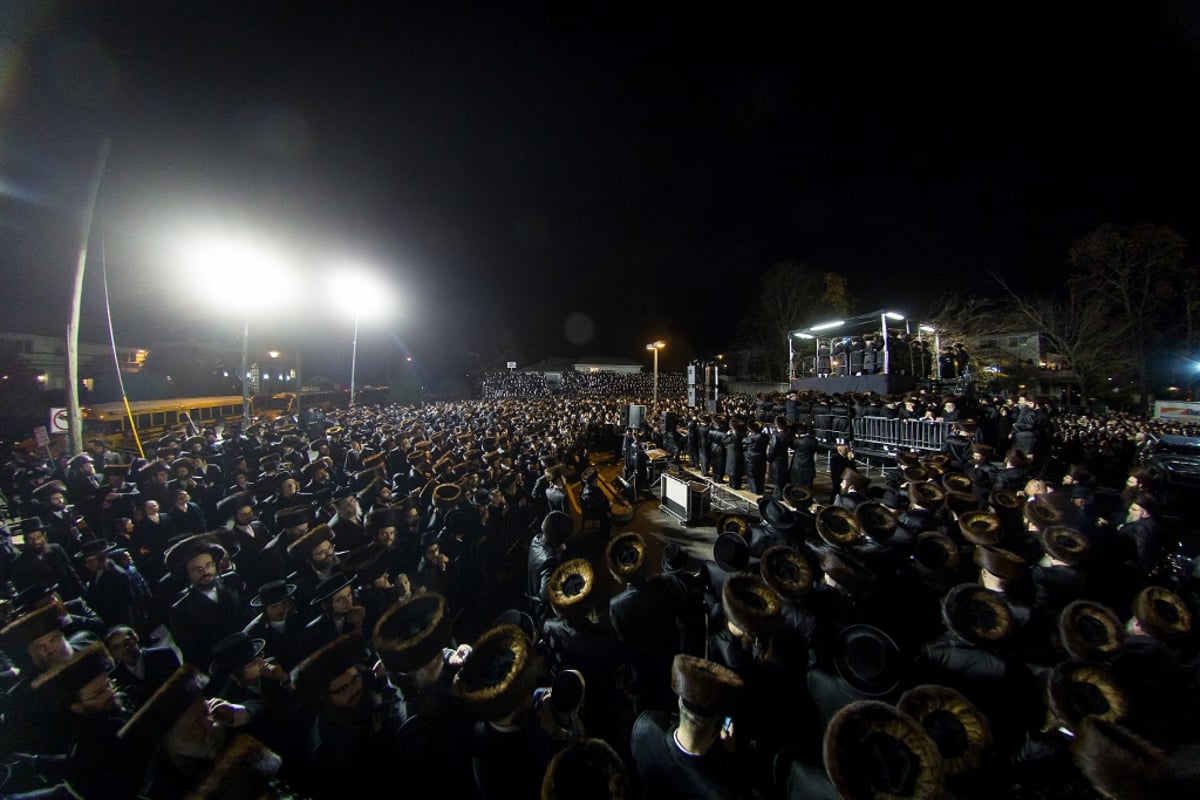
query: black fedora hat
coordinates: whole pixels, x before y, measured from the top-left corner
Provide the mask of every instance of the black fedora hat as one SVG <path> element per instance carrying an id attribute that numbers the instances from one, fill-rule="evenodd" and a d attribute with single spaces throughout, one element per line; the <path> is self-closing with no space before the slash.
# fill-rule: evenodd
<path id="1" fill-rule="evenodd" d="M 256 608 L 265 607 L 289 599 L 295 594 L 297 587 L 282 580 L 276 580 L 265 583 L 260 586 L 256 595 L 249 601 L 249 605 Z"/>
<path id="2" fill-rule="evenodd" d="M 337 572 L 322 580 L 314 587 L 310 605 L 315 606 L 319 604 L 344 588 L 354 585 L 357 575 L 349 573 Z"/>
<path id="3" fill-rule="evenodd" d="M 771 496 L 766 496 L 758 500 L 758 508 L 763 521 L 768 526 L 779 533 L 786 533 L 795 529 L 798 524 L 794 511 L 787 508 L 783 503 Z M 727 530 L 722 526 L 721 532 Z"/>
<path id="4" fill-rule="evenodd" d="M 893 692 L 899 685 L 905 669 L 900 651 L 893 639 L 880 629 L 866 624 L 857 624 L 846 627 L 839 633 L 834 650 L 834 664 L 839 675 L 857 691 L 866 697 L 881 697 Z"/>
<path id="5" fill-rule="evenodd" d="M 208 670 L 209 674 L 215 676 L 232 674 L 248 664 L 261 653 L 265 646 L 265 640 L 252 638 L 243 631 L 238 631 L 223 638 L 213 645 L 211 653 L 211 663 Z"/>
<path id="6" fill-rule="evenodd" d="M 97 539 L 84 542 L 81 546 L 81 550 L 74 554 L 74 560 L 81 561 L 90 557 L 111 553 L 116 547 L 115 543 L 101 539 Z"/>
<path id="7" fill-rule="evenodd" d="M 723 533 L 717 537 L 713 545 L 713 561 L 723 570 L 731 573 L 746 569 L 750 560 L 750 549 L 745 539 L 736 533 Z"/>

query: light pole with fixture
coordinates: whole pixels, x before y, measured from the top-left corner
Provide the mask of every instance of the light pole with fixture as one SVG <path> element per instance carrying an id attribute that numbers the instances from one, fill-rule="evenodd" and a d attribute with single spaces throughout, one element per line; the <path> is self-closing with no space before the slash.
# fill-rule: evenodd
<path id="1" fill-rule="evenodd" d="M 363 316 L 372 318 L 380 315 L 390 302 L 390 297 L 382 283 L 363 270 L 346 271 L 338 269 L 332 271 L 331 295 L 337 300 L 345 311 L 353 316 L 354 320 L 352 347 L 349 402 L 351 406 L 356 404 L 356 376 L 359 323 Z"/>
<path id="2" fill-rule="evenodd" d="M 658 379 L 658 356 L 659 352 L 665 345 L 665 341 L 659 340 L 645 345 L 646 349 L 653 352 L 653 388 L 652 401 L 655 406 L 657 405 Z"/>

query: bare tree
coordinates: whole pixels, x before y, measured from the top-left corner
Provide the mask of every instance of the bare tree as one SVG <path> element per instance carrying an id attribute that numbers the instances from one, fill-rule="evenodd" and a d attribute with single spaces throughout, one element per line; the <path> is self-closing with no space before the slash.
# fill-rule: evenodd
<path id="1" fill-rule="evenodd" d="M 1077 287 L 1070 287 L 1065 299 L 1057 300 L 1047 296 L 1027 297 L 1019 294 L 999 275 L 992 276 L 1006 293 L 1012 310 L 1025 324 L 1040 334 L 1053 350 L 1066 359 L 1076 376 L 1084 403 L 1088 401 L 1090 394 L 1105 376 L 1111 377 L 1114 372 L 1128 375 L 1133 366 L 1128 324 L 1120 319 L 1115 319 L 1104 305 L 1093 302 L 1086 292 Z"/>
<path id="2" fill-rule="evenodd" d="M 854 301 L 844 277 L 836 273 L 822 273 L 796 261 L 788 260 L 773 265 L 760 278 L 756 302 L 738 326 L 737 346 L 755 350 L 759 356 L 751 360 L 766 377 L 777 379 L 784 376 L 787 362 L 787 343 L 790 332 L 822 317 L 846 315 Z"/>
<path id="3" fill-rule="evenodd" d="M 1138 225 L 1123 231 L 1105 224 L 1074 243 L 1070 253 L 1070 262 L 1076 271 L 1070 279 L 1071 291 L 1078 294 L 1082 303 L 1099 305 L 1112 314 L 1110 319 L 1126 328 L 1133 349 L 1142 410 L 1149 408 L 1149 347 L 1162 323 L 1172 317 L 1186 319 L 1188 298 L 1179 289 L 1186 252 L 1186 241 L 1171 229 L 1157 225 Z"/>

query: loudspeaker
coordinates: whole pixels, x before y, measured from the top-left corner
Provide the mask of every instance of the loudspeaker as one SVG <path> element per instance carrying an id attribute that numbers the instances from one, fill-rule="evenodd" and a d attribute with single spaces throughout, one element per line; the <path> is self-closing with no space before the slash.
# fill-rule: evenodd
<path id="1" fill-rule="evenodd" d="M 624 416 L 624 427 L 639 429 L 643 426 L 646 415 L 646 406 L 642 405 L 627 405 Z"/>
<path id="2" fill-rule="evenodd" d="M 694 408 L 698 406 L 700 396 L 702 396 L 696 386 L 689 386 L 687 393 L 688 400 L 687 402 L 689 407 Z"/>
<path id="3" fill-rule="evenodd" d="M 695 386 L 699 380 L 698 375 L 698 369 L 696 363 L 688 364 L 687 371 L 687 378 L 689 386 Z"/>

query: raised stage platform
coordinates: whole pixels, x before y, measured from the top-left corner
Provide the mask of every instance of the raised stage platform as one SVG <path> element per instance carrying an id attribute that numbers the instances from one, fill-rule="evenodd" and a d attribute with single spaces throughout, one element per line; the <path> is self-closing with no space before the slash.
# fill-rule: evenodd
<path id="1" fill-rule="evenodd" d="M 862 393 L 870 391 L 880 395 L 904 393 L 916 388 L 916 380 L 914 376 L 893 374 L 878 374 L 874 375 L 813 377 L 791 379 L 789 388 L 799 391 L 813 391 L 829 394 Z"/>

